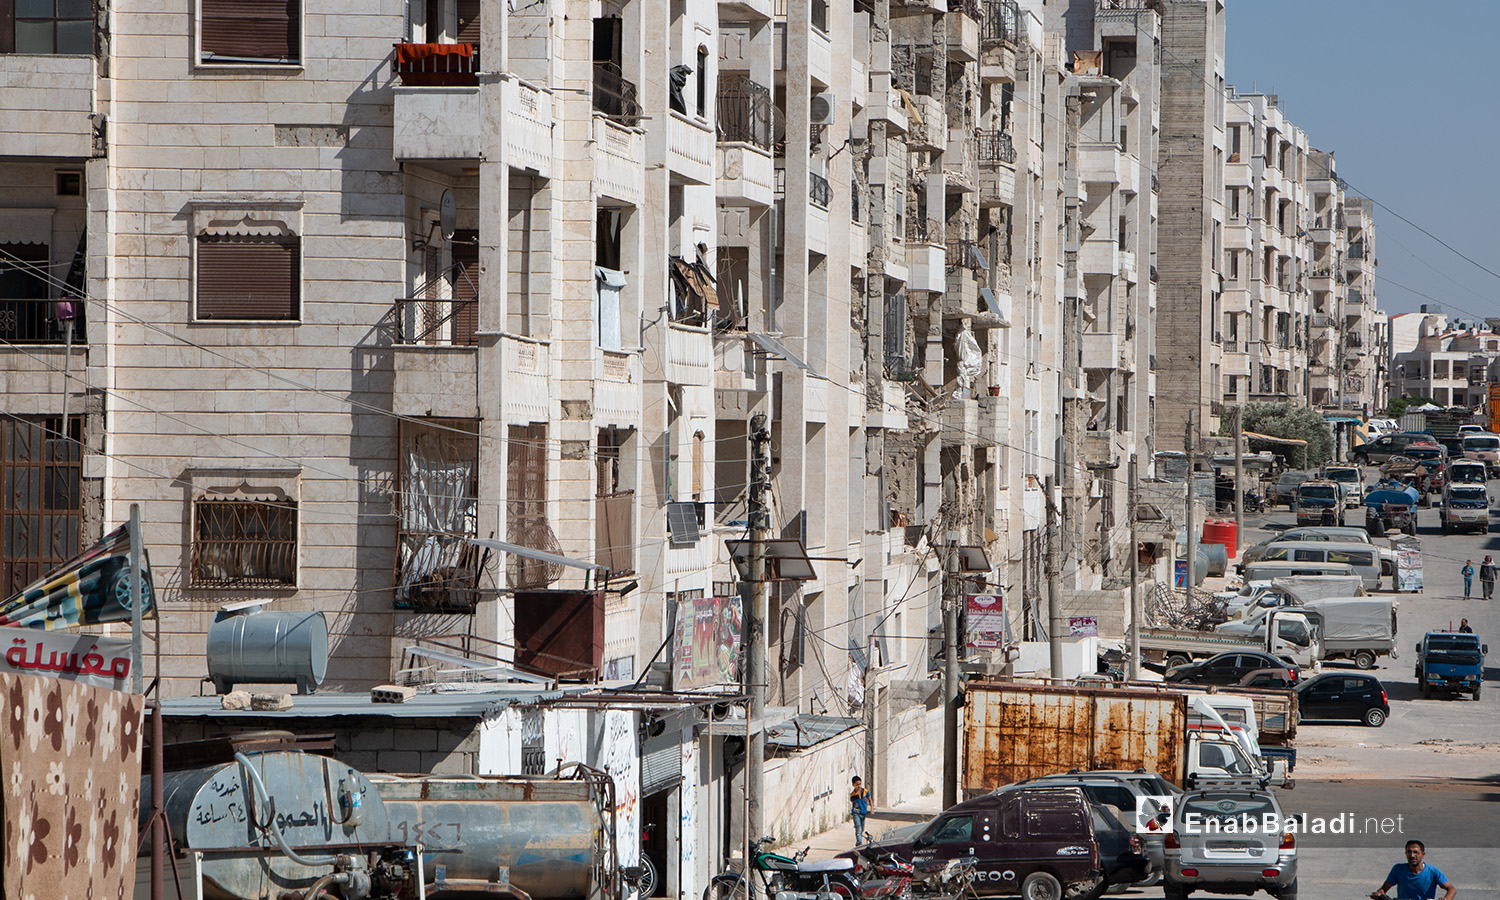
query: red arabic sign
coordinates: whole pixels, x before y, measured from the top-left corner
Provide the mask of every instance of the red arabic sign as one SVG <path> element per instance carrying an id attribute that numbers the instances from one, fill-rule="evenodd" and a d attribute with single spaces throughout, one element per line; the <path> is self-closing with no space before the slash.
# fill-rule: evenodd
<path id="1" fill-rule="evenodd" d="M 127 684 L 131 671 L 131 646 L 128 640 L 104 638 L 93 635 L 45 631 L 40 629 L 0 627 L 0 645 L 5 647 L 0 672 L 46 676 L 116 690 L 128 690 Z"/>
<path id="2" fill-rule="evenodd" d="M 967 622 L 965 641 L 967 647 L 977 649 L 988 649 L 1005 647 L 1006 622 L 1003 604 L 1003 596 L 998 594 L 970 594 L 967 598 L 966 618 Z"/>

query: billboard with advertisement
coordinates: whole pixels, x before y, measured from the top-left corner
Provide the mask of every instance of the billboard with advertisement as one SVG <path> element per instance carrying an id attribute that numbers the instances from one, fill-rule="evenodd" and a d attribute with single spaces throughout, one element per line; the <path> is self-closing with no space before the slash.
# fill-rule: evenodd
<path id="1" fill-rule="evenodd" d="M 688 690 L 736 684 L 740 681 L 740 672 L 743 619 L 742 603 L 738 596 L 686 598 L 678 601 L 673 637 L 673 690 Z"/>
<path id="2" fill-rule="evenodd" d="M 967 598 L 965 643 L 969 649 L 992 649 L 1006 646 L 1007 627 L 1002 594 L 969 594 Z"/>

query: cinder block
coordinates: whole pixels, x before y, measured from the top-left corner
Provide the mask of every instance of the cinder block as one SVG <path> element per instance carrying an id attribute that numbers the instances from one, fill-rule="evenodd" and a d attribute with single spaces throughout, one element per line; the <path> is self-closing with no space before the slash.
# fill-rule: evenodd
<path id="1" fill-rule="evenodd" d="M 418 752 L 405 750 L 394 750 L 378 753 L 378 771 L 398 773 L 422 773 L 422 754 Z"/>

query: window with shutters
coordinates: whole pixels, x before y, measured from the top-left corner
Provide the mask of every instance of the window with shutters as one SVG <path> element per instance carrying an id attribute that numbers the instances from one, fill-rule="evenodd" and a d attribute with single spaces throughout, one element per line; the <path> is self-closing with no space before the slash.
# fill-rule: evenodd
<path id="1" fill-rule="evenodd" d="M 95 12 L 92 0 L 0 0 L 0 53 L 47 55 L 90 55 L 94 53 Z"/>
<path id="2" fill-rule="evenodd" d="M 199 0 L 199 61 L 205 64 L 244 65 L 300 65 L 302 57 L 301 0 Z"/>
<path id="3" fill-rule="evenodd" d="M 192 204 L 192 232 L 194 239 L 194 316 L 197 320 L 240 321 L 297 321 L 300 317 L 302 250 L 299 202 L 269 202 L 233 205 L 210 202 Z"/>

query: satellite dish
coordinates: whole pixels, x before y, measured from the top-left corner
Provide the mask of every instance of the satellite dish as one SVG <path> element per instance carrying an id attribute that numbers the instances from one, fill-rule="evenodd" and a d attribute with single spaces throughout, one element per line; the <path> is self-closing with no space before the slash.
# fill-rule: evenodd
<path id="1" fill-rule="evenodd" d="M 440 200 L 440 225 L 443 239 L 446 243 L 451 239 L 456 229 L 456 202 L 451 190 L 444 190 Z"/>

